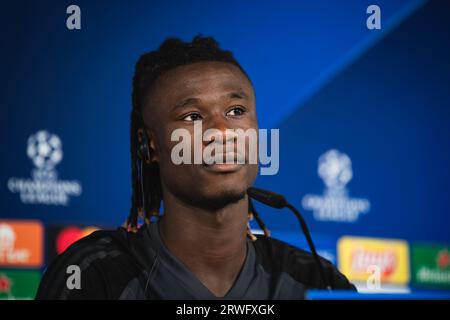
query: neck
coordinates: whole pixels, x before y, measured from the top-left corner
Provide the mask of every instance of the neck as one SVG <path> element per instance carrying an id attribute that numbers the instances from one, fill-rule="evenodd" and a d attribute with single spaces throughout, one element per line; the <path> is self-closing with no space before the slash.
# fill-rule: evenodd
<path id="1" fill-rule="evenodd" d="M 159 223 L 160 231 L 166 246 L 175 254 L 182 256 L 191 256 L 198 260 L 204 260 L 205 264 L 217 260 L 227 260 L 246 251 L 246 234 L 248 218 L 248 206 L 247 197 L 237 202 L 230 204 L 225 207 L 212 211 L 189 206 L 176 199 L 173 201 L 165 201 L 164 214 Z"/>
<path id="2" fill-rule="evenodd" d="M 224 288 L 231 287 L 245 260 L 247 248 L 246 244 L 248 215 L 248 200 L 245 198 L 235 203 L 230 204 L 220 209 L 211 211 L 205 209 L 192 207 L 183 203 L 171 195 L 165 195 L 164 214 L 159 222 L 159 228 L 162 240 L 169 251 L 188 267 L 204 284 L 213 282 L 209 289 L 216 287 L 216 294 L 222 292 L 217 287 L 221 286 Z M 218 281 L 223 283 L 219 286 Z M 216 277 L 215 281 L 210 279 Z"/>

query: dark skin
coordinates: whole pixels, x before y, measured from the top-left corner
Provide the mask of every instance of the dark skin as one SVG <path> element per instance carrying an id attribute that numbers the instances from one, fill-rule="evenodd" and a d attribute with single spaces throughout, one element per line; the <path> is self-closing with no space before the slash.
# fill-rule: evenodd
<path id="1" fill-rule="evenodd" d="M 254 164 L 208 166 L 204 164 L 187 164 L 175 165 L 171 159 L 171 149 L 179 142 L 171 140 L 171 133 L 178 128 L 186 128 L 193 137 L 194 121 L 201 120 L 203 132 L 209 128 L 216 128 L 225 133 L 225 129 L 257 129 L 257 123 L 254 92 L 251 84 L 239 68 L 230 63 L 218 62 L 200 62 L 173 69 L 160 76 L 149 91 L 143 114 L 150 145 L 152 161 L 156 161 L 159 165 L 164 204 L 164 214 L 159 223 L 159 228 L 162 239 L 169 251 L 174 255 L 217 297 L 224 297 L 234 284 L 245 261 L 247 249 L 246 243 L 248 216 L 248 200 L 245 193 L 256 178 L 258 167 Z M 204 141 L 202 147 L 207 145 L 212 141 Z"/>

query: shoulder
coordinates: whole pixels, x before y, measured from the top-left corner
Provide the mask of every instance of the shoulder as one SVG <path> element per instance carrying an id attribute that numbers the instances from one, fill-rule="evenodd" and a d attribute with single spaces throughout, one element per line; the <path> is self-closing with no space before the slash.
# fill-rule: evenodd
<path id="1" fill-rule="evenodd" d="M 130 236 L 123 228 L 115 230 L 100 230 L 74 243 L 51 263 L 45 272 L 39 287 L 36 299 L 103 299 L 116 298 L 129 281 L 139 273 L 139 267 L 130 253 Z"/>
<path id="2" fill-rule="evenodd" d="M 270 273 L 279 273 L 284 272 L 288 274 L 295 280 L 303 284 L 309 288 L 322 288 L 322 283 L 319 270 L 311 253 L 274 238 L 270 238 L 263 236 L 258 236 L 258 240 L 254 242 L 258 257 L 263 267 Z M 348 280 L 331 262 L 324 258 L 319 256 L 321 262 L 327 277 L 331 283 L 332 289 L 353 290 L 357 290 Z"/>

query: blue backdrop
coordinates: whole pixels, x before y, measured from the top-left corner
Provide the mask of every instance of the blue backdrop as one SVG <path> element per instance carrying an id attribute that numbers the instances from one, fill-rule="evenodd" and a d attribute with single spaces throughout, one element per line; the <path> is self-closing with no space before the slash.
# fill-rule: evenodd
<path id="1" fill-rule="evenodd" d="M 2 156 L 0 172 L 0 218 L 40 219 L 45 223 L 68 223 L 120 225 L 128 214 L 130 193 L 129 132 L 131 81 L 135 62 L 141 53 L 154 49 L 169 35 L 188 40 L 197 34 L 214 36 L 224 48 L 232 50 L 252 79 L 256 92 L 260 128 L 280 128 L 280 170 L 277 175 L 259 177 L 256 184 L 285 194 L 291 202 L 302 210 L 313 232 L 323 236 L 358 235 L 399 238 L 422 241 L 450 242 L 449 226 L 450 156 L 450 63 L 450 23 L 448 6 L 443 2 L 377 0 L 382 12 L 382 30 L 368 30 L 366 8 L 372 1 L 263 1 L 76 1 L 82 12 L 82 30 L 67 30 L 66 25 L 66 9 L 73 1 L 20 1 L 3 5 L 1 10 L 2 56 L 0 88 Z M 26 204 L 10 184 L 11 178 L 32 179 L 33 163 L 27 155 L 28 137 L 41 130 L 56 134 L 62 143 L 63 157 L 55 168 L 59 181 L 72 181 L 81 187 L 81 194 L 70 196 L 67 205 Z M 353 221 L 341 222 L 331 219 L 318 219 L 305 197 L 311 195 L 323 200 L 332 188 L 325 188 L 324 179 L 318 175 L 318 158 L 330 150 L 337 150 L 334 160 L 350 159 L 352 177 L 343 182 L 345 190 L 340 192 L 344 207 L 359 199 L 366 205 Z M 258 205 L 260 213 L 274 232 L 298 232 L 295 218 Z"/>

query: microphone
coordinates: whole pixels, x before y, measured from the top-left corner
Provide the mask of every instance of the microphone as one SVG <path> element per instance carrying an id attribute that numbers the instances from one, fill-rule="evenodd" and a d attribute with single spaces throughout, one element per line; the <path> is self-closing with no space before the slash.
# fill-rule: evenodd
<path id="1" fill-rule="evenodd" d="M 321 279 L 323 284 L 326 289 L 331 290 L 331 286 L 326 276 L 321 262 L 317 253 L 308 228 L 304 219 L 300 213 L 293 205 L 289 204 L 283 196 L 270 191 L 258 188 L 250 187 L 247 191 L 248 196 L 262 203 L 274 208 L 281 209 L 286 207 L 292 211 L 297 218 L 299 222 L 306 239 L 314 260 L 318 268 Z"/>
<path id="2" fill-rule="evenodd" d="M 247 194 L 252 198 L 260 202 L 272 207 L 279 209 L 281 209 L 287 206 L 287 202 L 283 196 L 266 190 L 251 187 L 247 190 Z"/>

